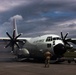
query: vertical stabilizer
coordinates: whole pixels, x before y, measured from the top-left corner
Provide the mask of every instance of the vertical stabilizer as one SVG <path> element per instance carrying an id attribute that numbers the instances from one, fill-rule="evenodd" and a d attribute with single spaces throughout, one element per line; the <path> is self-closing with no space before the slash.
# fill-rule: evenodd
<path id="1" fill-rule="evenodd" d="M 15 30 L 15 37 L 18 36 L 18 32 L 16 23 L 16 19 L 14 17 L 13 22 L 13 30 Z"/>

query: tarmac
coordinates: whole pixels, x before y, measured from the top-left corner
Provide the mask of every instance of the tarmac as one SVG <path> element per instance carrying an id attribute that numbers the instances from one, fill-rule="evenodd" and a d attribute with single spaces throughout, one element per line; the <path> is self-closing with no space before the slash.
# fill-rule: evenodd
<path id="1" fill-rule="evenodd" d="M 0 49 L 3 51 L 0 51 L 0 75 L 76 75 L 76 63 L 74 61 L 71 63 L 70 64 L 66 61 L 59 64 L 50 64 L 50 67 L 49 68 L 45 68 L 44 65 L 44 63 L 40 62 L 36 62 L 32 61 L 34 62 L 30 61 L 19 62 L 12 60 L 14 59 L 14 55 L 13 57 L 11 53 L 9 52 L 11 51 L 5 50 L 7 51 Z"/>
<path id="2" fill-rule="evenodd" d="M 36 63 L 32 62 L 15 62 L 11 61 L 9 62 L 0 62 L 0 75 L 76 75 L 76 65 L 73 61 L 71 64 L 69 64 L 66 62 L 59 64 L 50 64 L 50 67 L 49 68 L 45 68 L 44 65 L 44 63 L 40 63 L 34 62 Z"/>

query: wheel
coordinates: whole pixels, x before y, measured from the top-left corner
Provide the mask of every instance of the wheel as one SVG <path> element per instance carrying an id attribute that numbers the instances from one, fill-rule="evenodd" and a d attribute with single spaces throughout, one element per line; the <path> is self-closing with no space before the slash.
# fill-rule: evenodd
<path id="1" fill-rule="evenodd" d="M 75 62 L 76 64 L 76 59 Z"/>
<path id="2" fill-rule="evenodd" d="M 71 60 L 68 60 L 68 63 L 71 63 Z"/>

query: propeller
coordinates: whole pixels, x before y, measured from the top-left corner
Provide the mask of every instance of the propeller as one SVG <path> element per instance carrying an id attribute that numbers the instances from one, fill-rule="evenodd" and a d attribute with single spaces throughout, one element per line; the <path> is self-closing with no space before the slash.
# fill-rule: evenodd
<path id="1" fill-rule="evenodd" d="M 64 37 L 62 32 L 61 31 L 61 38 L 64 43 L 64 45 L 66 45 L 70 46 L 70 44 L 66 41 L 69 39 L 66 39 L 68 35 L 68 34 L 67 32 L 65 36 Z"/>
<path id="2" fill-rule="evenodd" d="M 14 28 L 13 35 L 11 37 L 10 35 L 7 31 L 6 33 L 7 35 L 10 39 L 10 42 L 4 47 L 6 48 L 10 46 L 12 47 L 12 51 L 14 51 L 14 47 L 15 45 L 19 48 L 18 42 L 20 42 L 18 39 L 19 36 L 20 38 L 21 34 L 20 34 L 17 36 L 15 36 L 15 30 Z"/>

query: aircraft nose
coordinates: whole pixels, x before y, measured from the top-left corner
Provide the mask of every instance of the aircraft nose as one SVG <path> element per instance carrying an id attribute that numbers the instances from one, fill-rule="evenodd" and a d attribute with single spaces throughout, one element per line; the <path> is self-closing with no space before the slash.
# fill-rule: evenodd
<path id="1" fill-rule="evenodd" d="M 54 51 L 55 55 L 60 56 L 58 55 L 63 55 L 66 51 L 66 47 L 62 44 L 58 44 L 54 47 Z"/>

